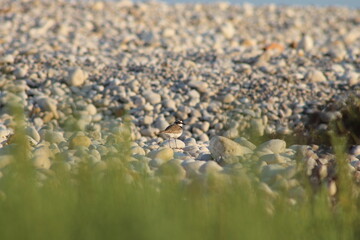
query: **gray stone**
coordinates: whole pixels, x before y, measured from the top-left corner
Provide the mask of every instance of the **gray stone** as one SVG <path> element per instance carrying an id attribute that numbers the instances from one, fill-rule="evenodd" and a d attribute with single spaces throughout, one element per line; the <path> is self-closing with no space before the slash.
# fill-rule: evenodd
<path id="1" fill-rule="evenodd" d="M 173 111 L 175 111 L 177 109 L 176 106 L 176 102 L 170 99 L 167 99 L 162 102 L 163 107 L 167 108 Z"/>
<path id="2" fill-rule="evenodd" d="M 263 167 L 260 176 L 262 181 L 268 183 L 269 183 L 278 175 L 279 175 L 283 174 L 286 168 L 278 164 L 270 164 L 272 165 L 267 165 Z"/>
<path id="3" fill-rule="evenodd" d="M 285 151 L 286 147 L 286 142 L 282 140 L 278 139 L 273 139 L 263 143 L 256 148 L 255 151 L 258 156 L 262 156 L 271 153 L 281 153 Z"/>
<path id="4" fill-rule="evenodd" d="M 40 147 L 34 150 L 32 160 L 34 166 L 37 168 L 40 168 L 49 169 L 51 165 L 50 157 L 50 153 L 48 148 L 46 147 Z"/>
<path id="5" fill-rule="evenodd" d="M 160 145 L 166 147 L 174 148 L 178 149 L 182 149 L 185 148 L 185 143 L 179 139 L 169 139 L 171 140 L 167 140 L 163 141 Z"/>
<path id="6" fill-rule="evenodd" d="M 131 152 L 134 156 L 136 154 L 139 155 L 145 155 L 145 153 L 144 149 L 138 146 L 133 147 L 131 148 Z"/>
<path id="7" fill-rule="evenodd" d="M 58 119 L 59 117 L 57 110 L 57 101 L 48 97 L 42 97 L 37 99 L 37 102 L 40 108 L 44 111 L 52 112 L 53 113 L 55 118 Z"/>
<path id="8" fill-rule="evenodd" d="M 234 102 L 235 98 L 231 93 L 226 94 L 222 99 L 222 102 L 225 103 L 229 104 L 230 103 Z"/>
<path id="9" fill-rule="evenodd" d="M 212 155 L 208 153 L 200 153 L 198 157 L 197 156 L 197 160 L 207 161 L 212 160 L 213 160 Z"/>
<path id="10" fill-rule="evenodd" d="M 87 78 L 87 74 L 80 68 L 75 68 L 70 70 L 69 69 L 67 80 L 67 84 L 70 86 L 78 87 L 82 85 L 83 85 Z"/>
<path id="11" fill-rule="evenodd" d="M 40 136 L 37 130 L 32 126 L 28 126 L 26 129 L 26 134 L 36 141 L 37 142 L 41 141 L 40 140 Z"/>
<path id="12" fill-rule="evenodd" d="M 74 149 L 74 148 L 83 146 L 84 147 L 89 147 L 91 144 L 91 139 L 89 137 L 85 136 L 75 136 L 70 139 L 69 147 L 72 149 Z"/>
<path id="13" fill-rule="evenodd" d="M 195 138 L 188 138 L 184 140 L 185 145 L 187 146 L 196 145 L 197 144 Z"/>
<path id="14" fill-rule="evenodd" d="M 252 150 L 237 143 L 227 138 L 219 136 L 214 136 L 210 141 L 209 149 L 214 160 L 215 159 L 216 160 L 220 158 L 234 157 L 243 156 L 247 154 L 251 154 L 253 152 Z"/>
<path id="15" fill-rule="evenodd" d="M 199 175 L 200 173 L 199 171 L 200 167 L 206 163 L 205 161 L 197 161 L 192 160 L 188 161 L 184 161 L 184 163 L 182 165 L 185 169 L 188 177 L 195 177 Z"/>
<path id="16" fill-rule="evenodd" d="M 148 115 L 146 115 L 145 117 L 144 115 L 143 121 L 142 119 L 143 124 L 147 125 L 151 125 L 153 122 L 153 117 L 152 117 Z"/>
<path id="17" fill-rule="evenodd" d="M 0 57 L 0 64 L 10 64 L 14 63 L 15 59 L 15 57 L 14 56 L 10 54 L 6 54 L 6 55 Z"/>
<path id="18" fill-rule="evenodd" d="M 204 133 L 199 136 L 199 140 L 203 142 L 208 142 L 209 140 L 209 136 L 206 134 Z"/>
<path id="19" fill-rule="evenodd" d="M 250 125 L 251 133 L 255 136 L 262 136 L 264 135 L 265 127 L 263 123 L 262 119 L 253 119 L 250 121 Z"/>
<path id="20" fill-rule="evenodd" d="M 96 115 L 97 113 L 97 108 L 92 104 L 88 104 L 86 107 L 86 109 L 89 115 Z"/>
<path id="21" fill-rule="evenodd" d="M 343 76 L 342 78 L 350 85 L 348 86 L 353 86 L 359 84 L 360 82 L 360 74 L 356 72 L 351 71 L 347 71 Z"/>
<path id="22" fill-rule="evenodd" d="M 245 147 L 250 148 L 248 149 L 254 150 L 256 149 L 256 145 L 255 145 L 249 141 L 245 138 L 243 137 L 239 137 L 241 138 L 236 138 L 234 141 Z"/>
<path id="23" fill-rule="evenodd" d="M 144 91 L 143 94 L 144 98 L 151 104 L 154 105 L 160 103 L 161 103 L 161 96 L 159 94 L 155 93 L 150 90 L 146 90 L 148 91 Z"/>
<path id="24" fill-rule="evenodd" d="M 62 133 L 61 132 L 53 131 L 46 131 L 45 136 L 44 135 L 45 140 L 51 143 L 55 143 L 57 144 L 61 142 L 65 141 L 65 140 Z"/>
<path id="25" fill-rule="evenodd" d="M 327 78 L 325 76 L 320 70 L 313 69 L 309 71 L 308 72 L 305 77 L 306 80 L 310 82 L 316 83 L 321 82 L 326 82 L 327 80 Z"/>
<path id="26" fill-rule="evenodd" d="M 259 158 L 260 161 L 263 161 L 267 163 L 268 164 L 280 164 L 285 163 L 291 159 L 285 158 L 287 157 L 282 156 L 279 154 L 266 154 L 268 155 L 264 155 Z"/>
<path id="27" fill-rule="evenodd" d="M 173 159 L 174 155 L 174 152 L 172 148 L 164 147 L 159 149 L 151 151 L 148 155 L 151 159 L 161 159 L 165 161 L 169 161 L 169 160 Z"/>
<path id="28" fill-rule="evenodd" d="M 208 161 L 201 165 L 200 169 L 199 167 L 199 172 L 203 174 L 215 174 L 220 172 L 224 169 L 214 161 Z"/>
<path id="29" fill-rule="evenodd" d="M 169 161 L 169 162 L 162 164 L 159 168 L 157 172 L 160 176 L 163 176 L 177 179 L 178 180 L 184 179 L 186 175 L 186 172 L 184 168 L 180 165 L 172 161 Z"/>
<path id="30" fill-rule="evenodd" d="M 158 158 L 154 158 L 155 159 L 151 159 L 149 162 L 149 166 L 153 168 L 157 168 L 166 162 L 165 160 Z"/>
<path id="31" fill-rule="evenodd" d="M 239 136 L 239 132 L 237 128 L 238 127 L 233 127 L 224 132 L 223 136 L 227 138 L 233 139 L 238 137 Z"/>
<path id="32" fill-rule="evenodd" d="M 157 118 L 154 124 L 154 127 L 160 130 L 164 130 L 168 125 L 169 127 L 169 124 L 165 119 L 164 117 L 160 117 L 158 118 Z"/>
<path id="33" fill-rule="evenodd" d="M 198 153 L 199 149 L 197 145 L 189 145 L 191 146 L 187 146 L 182 150 L 185 152 L 186 152 L 192 156 L 194 156 L 194 157 L 198 155 Z"/>
<path id="34" fill-rule="evenodd" d="M 209 90 L 208 86 L 209 87 L 208 83 L 200 81 L 193 80 L 189 82 L 189 86 L 192 88 L 196 89 L 198 92 L 203 93 L 207 92 Z"/>

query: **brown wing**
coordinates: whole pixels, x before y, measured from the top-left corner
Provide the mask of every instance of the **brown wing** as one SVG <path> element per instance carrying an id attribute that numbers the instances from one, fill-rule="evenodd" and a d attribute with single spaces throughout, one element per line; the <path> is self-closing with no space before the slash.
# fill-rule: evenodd
<path id="1" fill-rule="evenodd" d="M 164 132 L 168 130 L 174 126 L 176 125 L 172 124 L 170 125 L 164 130 L 161 132 Z"/>
<path id="2" fill-rule="evenodd" d="M 173 124 L 169 126 L 163 131 L 161 131 L 162 133 L 171 132 L 180 131 L 182 129 L 179 125 L 175 124 Z"/>

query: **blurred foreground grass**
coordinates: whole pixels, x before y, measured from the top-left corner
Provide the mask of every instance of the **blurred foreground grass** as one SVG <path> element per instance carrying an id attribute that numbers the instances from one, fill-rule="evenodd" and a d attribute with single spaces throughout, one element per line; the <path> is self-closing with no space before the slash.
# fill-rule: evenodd
<path id="1" fill-rule="evenodd" d="M 357 239 L 355 231 L 357 218 L 351 215 L 355 214 L 340 208 L 335 210 L 330 207 L 326 194 L 321 194 L 310 200 L 291 206 L 280 197 L 275 203 L 272 215 L 266 210 L 267 199 L 247 186 L 235 182 L 232 184 L 219 186 L 208 180 L 209 185 L 195 185 L 185 188 L 169 179 L 157 184 L 143 176 L 129 183 L 123 169 L 110 170 L 102 176 L 83 165 L 78 173 L 70 177 L 66 174 L 51 178 L 42 187 L 38 186 L 30 168 L 19 168 L 3 181 L 1 186 L 7 197 L 0 202 L 0 239 Z"/>
<path id="2" fill-rule="evenodd" d="M 129 156 L 126 150 L 111 167 L 101 173 L 85 162 L 75 171 L 60 171 L 55 175 L 51 175 L 44 181 L 39 182 L 37 172 L 30 163 L 27 154 L 26 140 L 22 130 L 23 122 L 19 113 L 16 120 L 18 125 L 16 142 L 13 149 L 14 163 L 8 167 L 0 182 L 0 189 L 4 194 L 0 196 L 0 239 L 88 239 L 260 239 L 359 239 L 359 217 L 357 211 L 358 200 L 352 193 L 352 183 L 346 172 L 345 162 L 341 162 L 344 143 L 341 139 L 335 139 L 337 153 L 340 160 L 339 169 L 340 188 L 337 204 L 330 204 L 325 186 L 317 195 L 312 194 L 310 188 L 303 201 L 293 205 L 281 195 L 271 200 L 250 183 L 242 181 L 238 176 L 233 176 L 225 181 L 213 175 L 187 185 L 169 177 L 155 179 L 145 175 L 131 173 L 123 164 Z"/>

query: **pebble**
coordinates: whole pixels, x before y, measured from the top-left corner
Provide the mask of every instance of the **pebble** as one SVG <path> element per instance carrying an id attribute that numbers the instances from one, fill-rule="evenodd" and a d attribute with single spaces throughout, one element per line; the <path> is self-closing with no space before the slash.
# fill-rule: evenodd
<path id="1" fill-rule="evenodd" d="M 48 97 L 43 97 L 38 99 L 37 98 L 37 102 L 40 108 L 44 111 L 46 111 L 51 112 L 56 119 L 60 117 L 59 116 L 57 110 L 57 101 Z"/>
<path id="2" fill-rule="evenodd" d="M 41 138 L 38 132 L 35 128 L 36 127 L 31 126 L 28 126 L 26 129 L 26 134 L 36 141 L 37 142 L 39 142 Z"/>
<path id="3" fill-rule="evenodd" d="M 216 159 L 222 158 L 226 159 L 228 157 L 234 157 L 243 156 L 247 154 L 251 154 L 253 152 L 252 150 L 237 143 L 227 138 L 219 136 L 215 136 L 210 140 L 209 149 L 213 158 L 213 159 L 218 160 Z"/>
<path id="4" fill-rule="evenodd" d="M 151 159 L 160 159 L 164 161 L 168 161 L 172 159 L 173 159 L 174 155 L 174 150 L 172 148 L 166 147 L 164 147 L 159 149 L 151 151 L 148 155 Z"/>
<path id="5" fill-rule="evenodd" d="M 188 138 L 184 140 L 185 145 L 188 146 L 197 145 L 196 139 L 192 138 Z"/>
<path id="6" fill-rule="evenodd" d="M 209 85 L 208 87 L 208 83 L 200 81 L 192 80 L 194 81 L 190 81 L 189 84 L 190 87 L 196 89 L 198 92 L 203 93 L 207 92 Z"/>
<path id="7" fill-rule="evenodd" d="M 315 83 L 322 82 L 326 82 L 327 80 L 327 79 L 323 73 L 319 70 L 311 69 L 313 70 L 308 71 L 305 77 L 307 80 L 307 81 Z"/>
<path id="8" fill-rule="evenodd" d="M 184 179 L 186 175 L 186 172 L 184 168 L 180 165 L 175 162 L 171 161 L 169 161 L 166 163 L 161 165 L 158 170 L 158 174 L 161 176 L 169 177 L 174 178 L 178 180 Z"/>
<path id="9" fill-rule="evenodd" d="M 161 97 L 160 95 L 149 90 L 148 90 L 144 92 L 143 91 L 143 95 L 146 100 L 151 104 L 153 105 L 157 104 L 161 102 Z"/>
<path id="10" fill-rule="evenodd" d="M 241 138 L 236 138 L 235 141 L 236 142 L 243 146 L 248 148 L 252 150 L 255 150 L 256 149 L 256 145 L 255 145 L 249 141 L 245 138 L 243 137 L 239 137 Z"/>
<path id="11" fill-rule="evenodd" d="M 264 155 L 259 158 L 260 161 L 264 161 L 265 162 L 268 164 L 279 164 L 286 163 L 287 161 L 287 159 L 279 154 L 266 154 L 268 155 Z"/>
<path id="12" fill-rule="evenodd" d="M 34 166 L 37 168 L 49 169 L 51 165 L 51 162 L 49 158 L 50 157 L 50 153 L 48 148 L 44 147 L 39 147 L 33 151 L 33 156 L 32 161 Z"/>
<path id="13" fill-rule="evenodd" d="M 168 125 L 169 127 L 169 123 L 164 119 L 166 118 L 160 117 L 158 118 L 157 118 L 154 124 L 154 127 L 160 130 L 165 130 Z"/>
<path id="14" fill-rule="evenodd" d="M 46 131 L 44 138 L 47 141 L 51 143 L 55 143 L 57 144 L 61 142 L 65 141 L 65 138 L 64 138 L 62 133 L 61 132 L 51 131 Z"/>
<path id="15" fill-rule="evenodd" d="M 265 127 L 263 123 L 262 119 L 252 119 L 250 122 L 250 126 L 252 134 L 255 136 L 263 136 L 265 131 Z"/>
<path id="16" fill-rule="evenodd" d="M 188 177 L 195 177 L 199 175 L 200 174 L 200 170 L 201 166 L 205 164 L 207 162 L 203 161 L 197 161 L 191 160 L 193 161 L 184 161 L 183 166 L 186 171 Z"/>
<path id="17" fill-rule="evenodd" d="M 224 169 L 214 161 L 208 161 L 201 165 L 200 169 L 199 167 L 199 172 L 203 174 L 214 174 L 218 173 Z"/>
<path id="18" fill-rule="evenodd" d="M 72 149 L 74 149 L 74 148 L 83 146 L 84 147 L 89 147 L 91 144 L 91 139 L 89 137 L 85 136 L 76 136 L 72 138 L 71 139 L 69 143 L 69 147 Z"/>
<path id="19" fill-rule="evenodd" d="M 159 167 L 166 162 L 166 161 L 160 158 L 153 158 L 155 159 L 151 159 L 149 162 L 149 166 L 153 168 L 157 168 Z"/>
<path id="20" fill-rule="evenodd" d="M 223 103 L 228 103 L 226 104 L 232 103 L 235 99 L 235 97 L 230 93 L 229 93 L 225 95 L 222 100 Z"/>
<path id="21" fill-rule="evenodd" d="M 14 56 L 10 54 L 6 54 L 6 55 L 0 57 L 0 63 L 3 64 L 12 64 L 15 60 Z"/>
<path id="22" fill-rule="evenodd" d="M 68 71 L 67 84 L 70 86 L 78 87 L 84 84 L 84 83 L 87 78 L 87 74 L 80 68 L 75 68 Z"/>
<path id="23" fill-rule="evenodd" d="M 172 139 L 170 140 L 166 140 L 161 143 L 161 146 L 168 147 L 172 148 L 181 149 L 185 148 L 185 143 L 182 141 L 178 139 Z"/>
<path id="24" fill-rule="evenodd" d="M 131 150 L 132 154 L 134 155 L 138 154 L 136 155 L 146 155 L 146 154 L 143 148 L 142 148 L 138 146 L 134 146 L 136 147 L 132 147 Z"/>
<path id="25" fill-rule="evenodd" d="M 283 140 L 277 139 L 273 139 L 263 143 L 256 148 L 255 151 L 256 152 L 258 156 L 262 156 L 269 152 L 272 153 L 281 153 L 285 151 L 286 147 L 286 142 Z"/>

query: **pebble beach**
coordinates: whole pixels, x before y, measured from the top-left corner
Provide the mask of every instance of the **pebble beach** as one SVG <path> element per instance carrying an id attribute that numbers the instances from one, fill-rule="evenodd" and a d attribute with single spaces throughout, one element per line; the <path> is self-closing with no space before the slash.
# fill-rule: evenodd
<path id="1" fill-rule="evenodd" d="M 189 184 L 193 181 L 201 181 L 211 174 L 217 176 L 221 182 L 229 176 L 238 175 L 256 183 L 268 196 L 275 196 L 277 191 L 286 190 L 291 203 L 299 202 L 305 193 L 298 177 L 298 171 L 304 171 L 314 186 L 325 184 L 331 197 L 336 195 L 336 158 L 330 147 L 316 142 L 305 143 L 287 142 L 286 138 L 301 132 L 305 135 L 315 113 L 317 117 L 315 130 L 328 131 L 330 121 L 342 118 L 340 108 L 349 97 L 360 93 L 360 10 L 343 7 L 285 6 L 270 5 L 256 6 L 250 4 L 234 5 L 225 2 L 208 4 L 170 4 L 159 2 L 134 3 L 130 1 L 108 2 L 24 1 L 2 1 L 0 8 L 0 161 L 0 182 L 13 162 L 11 154 L 15 120 L 11 104 L 23 105 L 26 121 L 26 132 L 32 164 L 38 169 L 39 182 L 54 176 L 60 170 L 73 171 L 84 160 L 100 172 L 105 171 L 125 153 L 130 155 L 127 162 L 122 164 L 133 173 L 145 174 L 154 179 L 169 175 L 183 184 Z M 178 118 L 185 122 L 183 135 L 176 140 L 165 140 L 157 134 Z M 355 144 L 347 153 L 347 164 L 356 181 L 360 182 L 360 145 Z M 122 147 L 128 140 L 129 154 Z"/>

